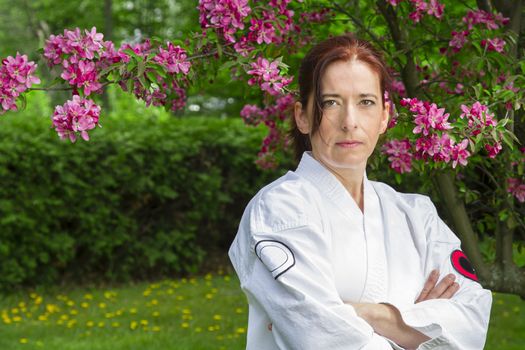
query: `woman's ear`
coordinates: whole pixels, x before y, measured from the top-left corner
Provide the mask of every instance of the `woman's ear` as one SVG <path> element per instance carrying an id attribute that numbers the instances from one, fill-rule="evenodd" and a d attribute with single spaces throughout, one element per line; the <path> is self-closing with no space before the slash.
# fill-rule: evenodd
<path id="1" fill-rule="evenodd" d="M 303 107 L 301 102 L 295 102 L 294 107 L 294 116 L 297 127 L 301 133 L 305 134 L 309 134 L 311 130 L 310 126 L 310 122 L 307 115 L 306 111 Z"/>
<path id="2" fill-rule="evenodd" d="M 383 113 L 382 115 L 380 129 L 380 134 L 383 134 L 386 130 L 389 122 L 391 106 L 391 102 L 389 101 L 385 101 L 384 108 L 382 112 Z"/>

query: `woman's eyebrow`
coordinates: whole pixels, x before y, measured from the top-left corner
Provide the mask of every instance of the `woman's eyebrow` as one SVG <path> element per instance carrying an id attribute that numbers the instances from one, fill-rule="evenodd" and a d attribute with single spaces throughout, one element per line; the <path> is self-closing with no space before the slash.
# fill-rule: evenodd
<path id="1" fill-rule="evenodd" d="M 328 93 L 330 94 L 322 94 L 321 97 L 324 98 L 330 97 L 333 98 L 340 98 L 342 97 L 338 94 L 332 93 Z"/>
<path id="2" fill-rule="evenodd" d="M 363 93 L 359 94 L 359 97 L 362 98 L 371 98 L 378 99 L 377 95 L 373 93 Z"/>

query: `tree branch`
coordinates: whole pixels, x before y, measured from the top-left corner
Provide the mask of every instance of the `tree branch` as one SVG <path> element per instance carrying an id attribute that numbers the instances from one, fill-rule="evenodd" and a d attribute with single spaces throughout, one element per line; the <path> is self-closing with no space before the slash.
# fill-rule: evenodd
<path id="1" fill-rule="evenodd" d="M 381 13 L 385 19 L 390 30 L 394 44 L 397 50 L 404 53 L 407 61 L 405 65 L 400 64 L 401 70 L 401 74 L 405 87 L 408 96 L 413 97 L 418 97 L 417 87 L 419 83 L 417 72 L 412 50 L 408 44 L 405 33 L 401 31 L 396 14 L 391 7 L 383 0 L 378 0 L 376 3 Z"/>

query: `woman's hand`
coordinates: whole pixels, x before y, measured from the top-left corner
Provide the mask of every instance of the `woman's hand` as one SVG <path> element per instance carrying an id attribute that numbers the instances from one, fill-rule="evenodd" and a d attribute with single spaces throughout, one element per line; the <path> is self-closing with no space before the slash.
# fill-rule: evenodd
<path id="1" fill-rule="evenodd" d="M 426 300 L 435 299 L 450 299 L 459 289 L 459 284 L 455 280 L 455 274 L 449 274 L 446 276 L 438 283 L 437 282 L 439 278 L 439 270 L 433 270 L 429 276 L 419 296 L 414 303 L 418 303 Z"/>

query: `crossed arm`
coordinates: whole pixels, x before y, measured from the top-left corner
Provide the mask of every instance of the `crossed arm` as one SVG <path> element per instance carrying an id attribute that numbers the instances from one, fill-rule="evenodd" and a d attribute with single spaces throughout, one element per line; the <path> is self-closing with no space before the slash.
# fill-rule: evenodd
<path id="1" fill-rule="evenodd" d="M 409 349 L 415 349 L 422 343 L 430 339 L 430 338 L 418 331 L 405 324 L 398 309 L 394 306 L 390 304 L 376 303 L 346 303 L 353 306 L 358 316 L 362 318 L 371 325 L 375 332 L 380 335 L 390 339 L 404 348 Z M 439 274 L 439 270 L 433 270 L 427 280 L 421 292 L 416 301 L 418 303 L 426 300 L 437 299 L 450 299 L 459 289 L 459 284 L 455 282 L 455 274 L 447 274 L 438 284 Z M 270 323 L 267 328 L 272 331 L 272 324 Z"/>
<path id="2" fill-rule="evenodd" d="M 353 306 L 357 314 L 371 325 L 375 332 L 393 341 L 404 348 L 409 349 L 415 349 L 422 343 L 430 339 L 429 337 L 405 324 L 398 309 L 394 305 L 379 303 L 346 303 Z M 459 284 L 455 282 L 455 278 L 454 274 L 448 274 L 438 284 L 439 274 L 439 270 L 433 270 L 427 280 L 416 302 L 417 303 L 427 300 L 434 299 L 450 299 L 459 289 Z"/>

